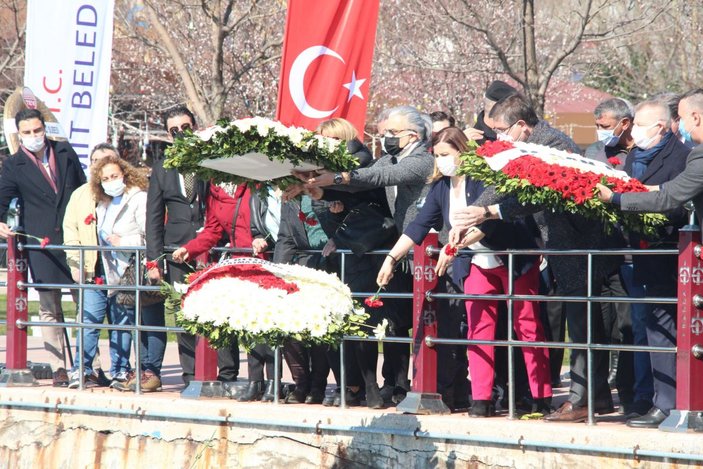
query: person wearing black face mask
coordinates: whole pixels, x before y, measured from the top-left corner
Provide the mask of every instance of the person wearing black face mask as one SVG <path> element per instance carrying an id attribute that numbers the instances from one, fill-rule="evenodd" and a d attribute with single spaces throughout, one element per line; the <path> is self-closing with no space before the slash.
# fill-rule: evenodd
<path id="1" fill-rule="evenodd" d="M 195 237 L 197 232 L 203 225 L 205 217 L 205 205 L 209 190 L 209 182 L 198 180 L 191 175 L 181 175 L 174 169 L 164 169 L 162 159 L 154 164 L 150 179 L 147 200 L 146 239 L 146 254 L 147 260 L 161 259 L 165 246 L 182 246 Z M 178 106 L 166 112 L 164 116 L 165 128 L 171 138 L 182 137 L 186 131 L 196 129 L 195 116 L 186 106 Z M 183 372 L 183 380 L 187 387 L 195 373 L 195 336 L 188 334 L 178 334 L 179 359 Z M 236 381 L 239 371 L 239 353 L 237 343 L 228 348 L 218 350 L 219 381 Z M 184 277 L 192 271 L 184 264 L 168 261 L 168 283 L 184 282 Z M 149 270 L 148 275 L 152 281 L 160 281 L 164 272 L 163 265 L 164 260 L 159 260 L 160 268 Z"/>
<path id="2" fill-rule="evenodd" d="M 401 233 L 416 216 L 429 189 L 426 182 L 434 170 L 434 157 L 428 151 L 432 129 L 430 118 L 411 106 L 402 106 L 386 111 L 379 120 L 383 128 L 381 142 L 384 155 L 371 165 L 348 172 L 338 173 L 324 172 L 308 180 L 308 187 L 322 187 L 334 185 L 334 189 L 350 192 L 358 192 L 384 186 L 397 230 Z M 393 368 L 394 380 L 386 379 L 388 387 L 394 386 L 392 399 L 398 402 L 409 388 L 407 380 L 409 357 L 409 348 L 387 344 L 383 347 L 385 352 L 384 369 L 387 361 Z M 408 302 L 388 300 L 388 313 L 391 324 L 389 335 L 406 335 L 412 324 L 411 308 Z M 376 381 L 376 368 L 372 360 L 364 360 L 360 365 L 366 386 L 367 402 L 379 402 L 380 394 Z M 402 276 L 398 271 L 397 282 L 387 291 L 396 292 L 411 291 L 411 281 L 409 276 Z M 384 378 L 388 378 L 389 373 L 384 373 Z M 368 350 L 370 357 L 374 350 Z M 369 347 L 361 344 L 362 349 Z"/>

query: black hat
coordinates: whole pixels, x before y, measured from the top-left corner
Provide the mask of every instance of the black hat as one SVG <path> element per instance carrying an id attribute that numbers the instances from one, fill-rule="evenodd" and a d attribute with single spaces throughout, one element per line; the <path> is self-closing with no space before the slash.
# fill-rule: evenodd
<path id="1" fill-rule="evenodd" d="M 499 80 L 494 80 L 496 81 L 491 82 L 486 91 L 485 96 L 488 99 L 492 101 L 497 102 L 508 96 L 518 93 L 515 88 L 504 82 Z"/>

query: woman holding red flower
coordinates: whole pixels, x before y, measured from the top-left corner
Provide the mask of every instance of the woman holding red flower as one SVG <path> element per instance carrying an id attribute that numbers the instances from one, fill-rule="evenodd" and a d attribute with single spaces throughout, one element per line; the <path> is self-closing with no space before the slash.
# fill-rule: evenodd
<path id="1" fill-rule="evenodd" d="M 435 171 L 432 177 L 434 183 L 418 216 L 407 228 L 386 259 L 378 275 L 377 284 L 386 285 L 392 276 L 395 264 L 416 244 L 420 244 L 431 229 L 451 228 L 453 224 L 453 213 L 458 209 L 472 204 L 484 190 L 484 184 L 456 174 L 461 153 L 467 150 L 467 138 L 459 129 L 450 127 L 443 130 L 434 137 Z M 520 222 L 509 223 L 497 220 L 486 222 L 470 230 L 458 246 L 447 245 L 440 253 L 436 271 L 441 276 L 451 267 L 451 276 L 454 283 L 463 286 L 466 294 L 499 294 L 508 292 L 509 275 L 506 256 L 478 253 L 472 255 L 462 254 L 457 256 L 456 247 L 468 247 L 473 250 L 493 249 L 498 250 L 535 248 L 534 233 L 527 224 Z M 473 406 L 468 414 L 473 417 L 486 417 L 494 414 L 495 408 L 491 398 L 495 371 L 493 346 L 471 345 L 469 349 L 469 368 L 472 379 Z M 530 389 L 540 411 L 548 411 L 552 393 L 550 381 L 547 349 L 524 347 L 523 351 L 527 368 Z M 487 300 L 467 300 L 468 339 L 495 340 L 498 302 Z M 513 307 L 515 329 L 519 340 L 532 341 L 544 340 L 537 303 L 515 300 Z M 536 256 L 518 256 L 514 258 L 513 294 L 533 295 L 537 293 L 539 269 Z"/>

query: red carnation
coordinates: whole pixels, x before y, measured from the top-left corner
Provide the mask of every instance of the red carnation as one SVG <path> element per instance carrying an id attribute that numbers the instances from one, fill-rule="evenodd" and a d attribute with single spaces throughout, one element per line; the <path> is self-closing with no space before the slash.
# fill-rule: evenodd
<path id="1" fill-rule="evenodd" d="M 44 248 L 48 245 L 50 244 L 50 240 L 48 237 L 44 237 L 41 241 L 40 244 L 40 248 Z"/>
<path id="2" fill-rule="evenodd" d="M 613 166 L 615 167 L 621 164 L 621 160 L 618 157 L 614 156 L 609 158 L 608 157 L 608 162 Z"/>
<path id="3" fill-rule="evenodd" d="M 501 152 L 514 148 L 514 146 L 511 142 L 496 140 L 498 141 L 488 141 L 482 145 L 476 150 L 476 154 L 485 158 L 491 157 Z"/>
<path id="4" fill-rule="evenodd" d="M 102 285 L 104 284 L 104 280 L 103 277 L 97 277 L 94 279 L 94 283 L 97 285 Z"/>
<path id="5" fill-rule="evenodd" d="M 91 213 L 85 218 L 84 223 L 87 225 L 89 225 L 96 221 L 96 218 L 94 214 L 92 213 Z"/>
<path id="6" fill-rule="evenodd" d="M 374 296 L 367 297 L 364 301 L 364 302 L 368 307 L 373 308 L 377 308 L 383 306 L 383 301 L 378 298 L 378 295 L 372 295 Z"/>
<path id="7" fill-rule="evenodd" d="M 444 246 L 443 250 L 446 255 L 452 257 L 456 256 L 458 249 L 454 246 L 450 244 L 448 244 Z"/>
<path id="8" fill-rule="evenodd" d="M 149 270 L 157 269 L 159 266 L 157 261 L 153 260 L 154 261 L 147 261 L 146 264 L 146 268 L 149 272 Z"/>
<path id="9" fill-rule="evenodd" d="M 301 210 L 299 210 L 298 215 L 298 217 L 300 221 L 305 222 L 307 218 L 303 211 Z"/>
<path id="10" fill-rule="evenodd" d="M 310 226 L 315 226 L 319 223 L 318 222 L 315 218 L 311 217 L 309 217 L 305 219 L 305 223 Z"/>
<path id="11" fill-rule="evenodd" d="M 639 243 L 639 248 L 642 249 L 648 249 L 649 247 L 649 242 L 645 240 L 640 240 Z"/>

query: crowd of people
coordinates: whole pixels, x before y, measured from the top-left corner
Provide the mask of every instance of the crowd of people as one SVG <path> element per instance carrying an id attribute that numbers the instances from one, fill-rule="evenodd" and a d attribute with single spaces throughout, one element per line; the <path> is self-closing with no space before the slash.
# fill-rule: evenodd
<path id="1" fill-rule="evenodd" d="M 0 219 L 5 217 L 12 197 L 23 199 L 25 232 L 59 245 L 104 247 L 99 251 L 29 250 L 30 267 L 35 283 L 117 285 L 135 260 L 134 254 L 108 248 L 145 245 L 149 282 L 179 282 L 198 265 L 210 262 L 215 245 L 239 249 L 237 256 L 251 255 L 281 263 L 295 263 L 339 274 L 354 292 L 369 292 L 383 286 L 388 292 L 407 293 L 412 290 L 412 262 L 405 255 L 433 229 L 440 232 L 440 241 L 460 250 L 441 250 L 437 265 L 440 291 L 451 293 L 527 295 L 587 296 L 589 286 L 596 296 L 667 297 L 676 296 L 676 258 L 657 256 L 594 255 L 590 280 L 585 257 L 573 255 L 517 255 L 510 270 L 506 257 L 485 250 L 649 248 L 675 247 L 678 230 L 687 220 L 683 204 L 693 199 L 698 215 L 703 208 L 699 174 L 703 137 L 703 88 L 679 96 L 667 92 L 634 105 L 621 98 L 605 99 L 594 111 L 597 134 L 584 155 L 610 164 L 648 185 L 650 193 L 618 194 L 600 185 L 598 197 L 625 210 L 666 212 L 669 221 L 654 237 L 610 229 L 581 216 L 525 205 L 485 184 L 457 174 L 461 155 L 473 141 L 522 141 L 582 154 L 573 140 L 537 115 L 526 99 L 507 83 L 495 81 L 486 90 L 484 104 L 473 127 L 459 128 L 453 116 L 441 111 L 427 115 L 408 105 L 384 111 L 375 122 L 382 152 L 373 156 L 351 124 L 339 117 L 323 122 L 316 132 L 343 141 L 360 166 L 349 172 L 296 173 L 301 182 L 282 191 L 272 186 L 265 198 L 252 193 L 246 185 L 206 182 L 155 163 L 148 175 L 120 158 L 115 148 L 103 143 L 92 149 L 88 182 L 69 143 L 46 140 L 43 115 L 37 110 L 22 110 L 16 117 L 21 149 L 4 163 L 0 177 Z M 585 349 L 570 350 L 568 400 L 555 409 L 552 403 L 553 388 L 561 387 L 563 350 L 522 346 L 515 357 L 515 395 L 518 413 L 540 414 L 546 421 L 581 422 L 587 419 L 588 376 L 593 380 L 595 414 L 615 412 L 611 389 L 617 389 L 621 411 L 631 427 L 656 428 L 676 406 L 675 354 L 593 351 L 591 374 Z M 377 379 L 378 348 L 376 342 L 350 341 L 344 364 L 346 392 L 342 394 L 339 350 L 289 340 L 281 350 L 296 385 L 288 393 L 274 385 L 274 349 L 262 343 L 247 355 L 249 385 L 238 397 L 239 401 L 272 401 L 277 393 L 285 402 L 339 406 L 344 394 L 347 406 L 365 405 L 376 409 L 398 404 L 409 391 L 410 347 L 396 342 L 383 344 L 382 384 Z M 578 343 L 627 344 L 673 347 L 676 343 L 675 305 L 619 302 L 592 304 L 589 332 L 586 303 L 515 301 L 512 306 L 514 337 L 522 341 L 564 341 L 567 326 L 569 340 Z M 99 329 L 85 329 L 82 350 L 67 367 L 63 329 L 45 328 L 45 347 L 52 354 L 53 386 L 79 387 L 81 362 L 86 385 L 109 386 L 121 391 L 159 391 L 166 338 L 164 332 L 141 332 L 141 375 L 131 366 L 132 333 L 110 330 L 110 378 L 104 373 L 98 351 Z M 488 345 L 440 345 L 436 388 L 452 411 L 467 411 L 471 417 L 488 417 L 507 407 L 507 349 Z M 449 299 L 439 301 L 439 337 L 484 340 L 508 338 L 506 301 Z M 139 312 L 114 289 L 85 289 L 82 316 L 87 323 L 136 324 L 164 326 L 164 302 L 144 302 Z M 389 336 L 408 337 L 412 324 L 410 299 L 386 298 L 380 308 L 367 307 L 369 326 L 387 320 Z M 171 140 L 197 128 L 195 116 L 181 105 L 167 112 L 163 122 Z M 239 348 L 236 342 L 218 352 L 218 381 L 236 381 L 239 375 Z M 179 359 L 185 386 L 194 378 L 196 336 L 178 334 Z M 62 322 L 60 290 L 39 288 L 41 320 Z M 0 222 L 0 237 L 16 236 L 9 225 Z M 330 370 L 338 386 L 326 394 Z M 386 257 L 365 253 L 380 249 L 390 250 Z M 353 251 L 341 263 L 337 249 Z"/>

